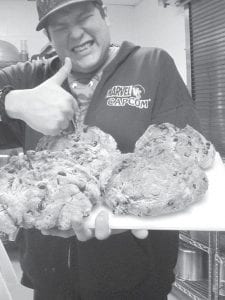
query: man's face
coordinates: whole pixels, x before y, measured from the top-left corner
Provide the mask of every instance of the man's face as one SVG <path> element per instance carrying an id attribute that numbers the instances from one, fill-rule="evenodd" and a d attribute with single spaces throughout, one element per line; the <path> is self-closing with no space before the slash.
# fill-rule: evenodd
<path id="1" fill-rule="evenodd" d="M 88 73 L 97 70 L 104 62 L 107 56 L 110 40 L 109 26 L 106 20 L 101 14 L 98 8 L 92 2 L 83 2 L 72 5 L 55 13 L 55 14 L 49 17 L 48 28 L 48 32 L 52 43 L 57 53 L 63 62 L 66 56 L 71 58 L 74 72 Z"/>

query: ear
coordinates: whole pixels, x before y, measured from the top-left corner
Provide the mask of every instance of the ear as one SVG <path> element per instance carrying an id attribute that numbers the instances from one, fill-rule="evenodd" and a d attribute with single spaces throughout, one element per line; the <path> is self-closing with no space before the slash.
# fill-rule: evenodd
<path id="1" fill-rule="evenodd" d="M 48 34 L 46 29 L 45 28 L 41 31 L 45 34 L 44 35 L 48 37 Z"/>
<path id="2" fill-rule="evenodd" d="M 47 37 L 50 42 L 51 42 L 51 38 L 49 33 L 47 29 L 45 27 L 42 31 L 46 37 Z"/>
<path id="3" fill-rule="evenodd" d="M 107 25 L 110 26 L 110 20 L 109 19 L 107 7 L 106 7 L 104 4 L 102 8 L 104 13 L 104 18 Z"/>

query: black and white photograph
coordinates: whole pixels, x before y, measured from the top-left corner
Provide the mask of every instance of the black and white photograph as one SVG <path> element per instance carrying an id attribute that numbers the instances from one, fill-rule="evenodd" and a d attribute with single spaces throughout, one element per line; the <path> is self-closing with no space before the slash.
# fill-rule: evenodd
<path id="1" fill-rule="evenodd" d="M 0 300 L 225 300 L 225 0 L 0 0 Z"/>

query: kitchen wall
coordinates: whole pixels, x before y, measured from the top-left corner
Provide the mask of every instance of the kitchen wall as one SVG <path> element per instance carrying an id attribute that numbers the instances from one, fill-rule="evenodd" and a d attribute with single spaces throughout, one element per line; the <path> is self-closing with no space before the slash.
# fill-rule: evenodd
<path id="1" fill-rule="evenodd" d="M 166 8 L 158 5 L 158 0 L 143 0 L 140 4 L 136 6 L 135 10 L 134 27 L 136 31 L 135 41 L 139 44 L 146 46 L 154 46 L 159 47 L 164 49 L 173 57 L 178 68 L 178 69 L 186 83 L 186 64 L 185 41 L 185 22 L 184 9 L 180 7 L 180 8 L 171 5 Z"/>
<path id="2" fill-rule="evenodd" d="M 39 53 L 40 49 L 44 46 L 47 40 L 43 34 L 35 32 L 34 28 L 35 28 L 37 17 L 35 8 L 35 2 L 31 2 L 23 0 L 0 0 L 0 39 L 8 41 L 12 43 L 20 50 L 20 40 L 28 40 L 29 54 L 34 54 Z"/>
<path id="3" fill-rule="evenodd" d="M 184 80 L 186 80 L 185 44 L 184 35 L 184 17 L 183 10 L 175 7 L 164 8 L 158 5 L 158 0 L 142 0 L 136 7 L 124 5 L 108 5 L 108 11 L 111 24 L 112 40 L 119 43 L 124 39 L 129 40 L 144 46 L 155 46 L 163 48 L 171 54 Z M 42 48 L 47 42 L 47 38 L 40 32 L 35 32 L 35 28 L 37 21 L 37 16 L 35 6 L 35 2 L 24 0 L 0 0 L 0 39 L 8 41 L 12 43 L 20 50 L 20 40 L 28 40 L 29 55 L 38 54 Z"/>

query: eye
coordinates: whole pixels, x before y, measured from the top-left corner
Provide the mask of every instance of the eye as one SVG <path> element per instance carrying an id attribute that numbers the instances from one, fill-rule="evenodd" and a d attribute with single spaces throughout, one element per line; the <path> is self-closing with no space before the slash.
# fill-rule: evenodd
<path id="1" fill-rule="evenodd" d="M 54 25 L 52 28 L 52 32 L 58 32 L 62 31 L 66 29 L 66 26 L 63 24 L 57 24 L 59 25 Z"/>
<path id="2" fill-rule="evenodd" d="M 88 15 L 84 15 L 79 18 L 79 21 L 82 22 L 88 21 L 93 15 L 94 14 L 86 14 Z"/>
<path id="3" fill-rule="evenodd" d="M 55 28 L 55 32 L 63 31 L 65 28 L 64 26 L 58 26 Z"/>

